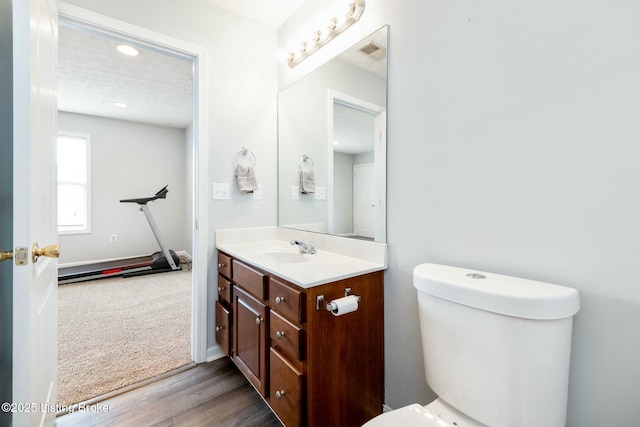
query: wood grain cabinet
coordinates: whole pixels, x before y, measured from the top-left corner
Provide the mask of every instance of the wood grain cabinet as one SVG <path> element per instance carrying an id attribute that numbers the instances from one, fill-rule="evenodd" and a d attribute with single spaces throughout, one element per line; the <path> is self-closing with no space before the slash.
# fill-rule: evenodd
<path id="1" fill-rule="evenodd" d="M 218 259 L 228 270 L 218 269 L 223 282 L 232 284 L 230 295 L 231 304 L 227 304 L 225 286 L 219 286 L 220 316 L 232 325 L 225 325 L 225 320 L 216 323 L 231 330 L 228 354 L 269 405 L 285 426 L 358 426 L 381 413 L 384 400 L 383 271 L 376 272 L 308 288 L 303 288 L 221 252 Z M 324 303 L 344 296 L 347 289 L 362 298 L 357 311 L 336 317 L 324 307 Z M 224 338 L 216 333 L 217 342 L 224 348 Z"/>

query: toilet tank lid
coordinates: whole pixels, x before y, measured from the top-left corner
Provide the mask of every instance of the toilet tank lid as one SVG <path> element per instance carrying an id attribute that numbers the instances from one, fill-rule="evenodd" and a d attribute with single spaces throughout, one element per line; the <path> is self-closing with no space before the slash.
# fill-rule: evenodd
<path id="1" fill-rule="evenodd" d="M 572 316 L 578 312 L 580 307 L 578 291 L 573 288 L 520 278 L 469 269 L 429 263 L 425 263 L 414 268 L 413 283 L 418 290 L 449 301 L 483 310 L 520 318 L 535 319 L 558 319 Z"/>

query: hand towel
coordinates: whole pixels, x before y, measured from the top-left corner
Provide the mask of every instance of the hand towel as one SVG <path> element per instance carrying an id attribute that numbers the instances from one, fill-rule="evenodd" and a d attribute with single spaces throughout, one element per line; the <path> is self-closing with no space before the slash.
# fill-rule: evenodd
<path id="1" fill-rule="evenodd" d="M 252 166 L 247 166 L 237 165 L 236 170 L 236 175 L 239 188 L 241 192 L 246 193 L 252 193 L 257 187 L 257 182 L 254 170 Z"/>
<path id="2" fill-rule="evenodd" d="M 310 193 L 315 193 L 315 178 L 313 170 L 307 172 L 300 170 L 300 189 L 301 193 L 305 194 Z"/>

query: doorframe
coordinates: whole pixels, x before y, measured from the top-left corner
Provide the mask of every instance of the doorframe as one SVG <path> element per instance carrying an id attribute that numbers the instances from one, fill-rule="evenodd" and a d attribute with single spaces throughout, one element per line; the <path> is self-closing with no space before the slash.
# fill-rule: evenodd
<path id="1" fill-rule="evenodd" d="M 382 106 L 363 100 L 354 96 L 345 94 L 331 89 L 327 90 L 328 100 L 327 106 L 328 110 L 327 116 L 328 120 L 327 124 L 328 130 L 327 134 L 328 138 L 327 145 L 328 149 L 327 162 L 328 171 L 327 182 L 327 192 L 328 226 L 327 233 L 334 234 L 335 227 L 334 210 L 334 178 L 333 174 L 334 166 L 334 152 L 333 148 L 334 134 L 334 118 L 333 107 L 335 101 L 353 105 L 353 106 L 379 114 L 386 112 L 386 108 Z M 377 153 L 380 162 L 386 163 L 386 151 L 383 153 Z M 380 147 L 376 145 L 373 151 L 379 151 Z M 386 165 L 384 173 L 386 174 Z"/>
<path id="2" fill-rule="evenodd" d="M 91 11 L 60 1 L 58 5 L 59 18 L 69 22 L 75 23 L 104 34 L 111 35 L 175 55 L 192 58 L 194 63 L 194 90 L 193 135 L 193 210 L 192 235 L 193 239 L 192 310 L 191 353 L 194 363 L 206 362 L 207 345 L 206 341 L 207 297 L 208 206 L 207 199 L 208 165 L 208 130 L 207 126 L 208 108 L 208 52 L 206 48 Z"/>

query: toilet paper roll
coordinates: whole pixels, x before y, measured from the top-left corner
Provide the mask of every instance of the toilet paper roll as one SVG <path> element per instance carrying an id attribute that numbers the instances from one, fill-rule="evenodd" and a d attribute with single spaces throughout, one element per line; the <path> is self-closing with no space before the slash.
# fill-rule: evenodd
<path id="1" fill-rule="evenodd" d="M 350 295 L 345 297 L 337 299 L 331 301 L 331 313 L 335 316 L 339 316 L 356 311 L 358 308 L 358 301 L 359 297 L 355 295 Z"/>

